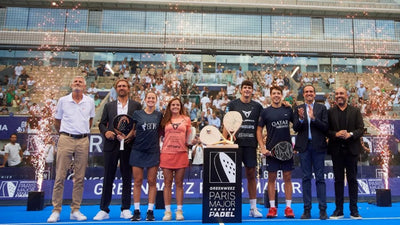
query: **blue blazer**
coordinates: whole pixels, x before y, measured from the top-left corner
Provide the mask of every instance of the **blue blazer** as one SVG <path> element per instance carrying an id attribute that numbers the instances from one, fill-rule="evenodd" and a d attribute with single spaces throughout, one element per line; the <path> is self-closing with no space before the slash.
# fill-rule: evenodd
<path id="1" fill-rule="evenodd" d="M 314 149 L 318 152 L 327 152 L 327 147 L 326 134 L 328 130 L 328 112 L 325 105 L 319 104 L 314 101 L 313 110 L 315 120 L 310 122 L 310 126 L 312 138 L 312 145 Z M 297 132 L 296 141 L 294 149 L 295 150 L 301 153 L 306 151 L 308 142 L 308 120 L 306 108 L 305 103 L 295 108 L 294 116 L 293 129 Z M 303 108 L 305 114 L 303 122 L 300 122 L 298 112 L 298 108 Z"/>

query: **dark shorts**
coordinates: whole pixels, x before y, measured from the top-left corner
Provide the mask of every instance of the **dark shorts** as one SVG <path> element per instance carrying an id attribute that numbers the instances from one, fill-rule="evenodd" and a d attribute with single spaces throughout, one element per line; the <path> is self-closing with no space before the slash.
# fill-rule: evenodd
<path id="1" fill-rule="evenodd" d="M 255 147 L 239 147 L 239 148 L 242 152 L 242 162 L 244 163 L 245 167 L 247 167 L 251 168 L 256 167 L 257 163 L 257 152 Z"/>
<path id="2" fill-rule="evenodd" d="M 160 153 L 151 153 L 139 151 L 132 150 L 131 154 L 130 155 L 130 165 L 133 166 L 143 168 L 148 168 L 152 167 L 157 166 L 160 164 Z"/>
<path id="3" fill-rule="evenodd" d="M 293 156 L 291 159 L 284 161 L 279 160 L 273 157 L 266 157 L 267 168 L 266 166 L 267 171 L 272 172 L 276 172 L 279 170 L 286 171 L 290 171 L 294 170 L 294 165 Z"/>

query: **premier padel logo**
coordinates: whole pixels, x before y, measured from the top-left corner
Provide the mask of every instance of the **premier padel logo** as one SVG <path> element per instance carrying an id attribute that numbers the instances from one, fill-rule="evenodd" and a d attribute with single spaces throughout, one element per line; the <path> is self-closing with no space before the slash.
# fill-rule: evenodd
<path id="1" fill-rule="evenodd" d="M 0 185 L 0 197 L 7 198 L 13 198 L 17 189 L 18 181 L 2 181 Z"/>
<path id="2" fill-rule="evenodd" d="M 210 164 L 210 183 L 236 183 L 236 153 L 232 152 L 210 152 L 210 157 L 213 163 Z"/>

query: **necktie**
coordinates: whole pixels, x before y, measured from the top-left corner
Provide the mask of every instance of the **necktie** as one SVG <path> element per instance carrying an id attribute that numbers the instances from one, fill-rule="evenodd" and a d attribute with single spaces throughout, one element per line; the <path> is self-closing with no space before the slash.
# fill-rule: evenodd
<path id="1" fill-rule="evenodd" d="M 311 104 L 306 105 L 308 106 L 307 116 L 308 118 L 308 139 L 311 140 L 312 138 L 310 125 L 311 121 L 309 114 L 309 112 L 310 112 L 312 111 Z"/>

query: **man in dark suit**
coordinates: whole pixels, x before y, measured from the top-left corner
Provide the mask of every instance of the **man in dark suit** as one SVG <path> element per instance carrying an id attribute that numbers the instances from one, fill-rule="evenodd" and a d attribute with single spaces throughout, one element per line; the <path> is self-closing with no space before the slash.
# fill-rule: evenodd
<path id="1" fill-rule="evenodd" d="M 332 219 L 339 219 L 344 217 L 343 211 L 344 193 L 344 171 L 346 171 L 350 203 L 350 215 L 352 219 L 363 219 L 359 214 L 357 205 L 358 197 L 358 185 L 356 177 L 357 173 L 357 163 L 361 149 L 362 148 L 360 138 L 362 137 L 364 130 L 364 125 L 362 116 L 359 109 L 352 106 L 348 105 L 348 97 L 347 90 L 342 87 L 335 89 L 335 99 L 336 105 L 328 110 L 328 115 L 329 125 L 328 136 L 329 140 L 328 145 L 328 153 L 332 156 L 333 166 L 333 170 L 335 178 L 335 199 L 336 209 L 330 217 Z"/>
<path id="2" fill-rule="evenodd" d="M 104 169 L 103 190 L 100 205 L 100 209 L 101 209 L 93 219 L 96 220 L 100 220 L 109 219 L 109 206 L 111 201 L 113 184 L 118 163 L 118 159 L 120 163 L 120 170 L 122 177 L 122 192 L 121 201 L 122 201 L 120 218 L 129 219 L 133 216 L 130 210 L 131 203 L 132 181 L 132 169 L 129 163 L 130 154 L 133 140 L 125 139 L 124 150 L 120 150 L 120 141 L 121 137 L 114 131 L 113 120 L 117 115 L 124 114 L 133 115 L 134 111 L 142 109 L 140 103 L 134 101 L 129 99 L 129 95 L 130 85 L 128 81 L 123 79 L 116 80 L 115 86 L 114 86 L 118 95 L 117 100 L 107 103 L 104 107 L 101 120 L 99 126 L 100 132 L 105 136 L 105 141 L 103 150 L 104 156 Z"/>
<path id="3" fill-rule="evenodd" d="M 294 118 L 293 129 L 297 132 L 295 148 L 294 149 L 300 153 L 301 168 L 303 173 L 302 184 L 303 192 L 304 212 L 300 219 L 310 219 L 311 217 L 312 198 L 311 191 L 311 185 L 312 173 L 314 169 L 316 182 L 317 196 L 319 202 L 320 216 L 320 220 L 326 220 L 328 217 L 326 211 L 327 206 L 326 201 L 326 187 L 324 175 L 324 161 L 327 148 L 326 136 L 325 135 L 328 129 L 328 115 L 326 107 L 323 105 L 315 102 L 315 88 L 311 85 L 306 85 L 303 89 L 303 95 L 305 103 L 295 109 Z"/>

